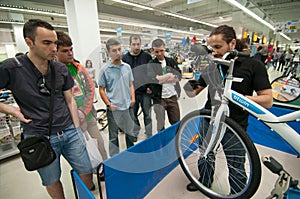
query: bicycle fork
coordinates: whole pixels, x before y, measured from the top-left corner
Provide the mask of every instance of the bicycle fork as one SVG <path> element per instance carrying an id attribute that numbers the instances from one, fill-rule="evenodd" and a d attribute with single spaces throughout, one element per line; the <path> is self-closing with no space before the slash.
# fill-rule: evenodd
<path id="1" fill-rule="evenodd" d="M 207 147 L 205 147 L 205 150 L 203 154 L 204 158 L 207 158 L 209 153 L 212 152 L 215 154 L 218 148 L 225 133 L 226 129 L 224 122 L 227 115 L 228 117 L 229 111 L 228 104 L 228 100 L 223 97 L 222 102 L 216 114 L 216 116 L 210 122 L 207 135 L 209 135 L 210 133 L 211 137 L 209 139 Z M 213 118 L 213 114 L 212 117 Z"/>

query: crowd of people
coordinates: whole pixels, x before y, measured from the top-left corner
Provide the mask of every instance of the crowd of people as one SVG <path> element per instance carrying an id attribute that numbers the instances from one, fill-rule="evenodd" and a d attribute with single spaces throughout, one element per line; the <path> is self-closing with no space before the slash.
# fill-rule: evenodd
<path id="1" fill-rule="evenodd" d="M 74 59 L 73 46 L 72 40 L 67 33 L 55 30 L 49 23 L 41 20 L 30 20 L 24 24 L 24 39 L 30 51 L 15 58 L 10 58 L 0 63 L 0 89 L 7 89 L 11 90 L 19 107 L 15 107 L 8 104 L 0 103 L 0 112 L 12 115 L 20 119 L 23 129 L 24 138 L 38 134 L 47 135 L 49 104 L 49 95 L 42 92 L 38 83 L 42 78 L 45 83 L 44 89 L 49 90 L 51 83 L 50 65 L 54 65 L 56 82 L 54 98 L 54 115 L 51 132 L 50 142 L 57 156 L 56 160 L 49 165 L 37 170 L 51 198 L 64 198 L 63 186 L 60 180 L 61 173 L 60 156 L 64 157 L 78 174 L 89 189 L 94 190 L 95 186 L 92 180 L 92 168 L 83 138 L 83 132 L 86 131 L 98 141 L 98 148 L 104 160 L 115 155 L 120 152 L 118 136 L 120 130 L 125 133 L 127 149 L 134 145 L 142 128 L 138 116 L 138 110 L 142 110 L 145 129 L 145 134 L 147 138 L 153 135 L 151 112 L 153 106 L 157 124 L 156 132 L 162 131 L 165 127 L 165 113 L 167 113 L 168 120 L 171 125 L 179 122 L 181 118 L 178 100 L 181 93 L 181 71 L 175 59 L 165 56 L 166 44 L 162 39 L 152 40 L 151 49 L 152 56 L 142 50 L 142 41 L 139 35 L 132 35 L 129 39 L 130 50 L 124 55 L 120 41 L 114 38 L 108 39 L 105 44 L 110 60 L 101 67 L 97 76 L 90 60 L 87 60 L 84 66 Z M 272 104 L 272 94 L 267 72 L 264 63 L 280 70 L 290 62 L 293 53 L 290 49 L 283 53 L 275 51 L 267 55 L 264 48 L 259 49 L 255 59 L 249 58 L 238 58 L 234 74 L 245 75 L 243 83 L 234 83 L 232 88 L 263 106 L 269 108 Z M 220 58 L 227 52 L 234 49 L 245 50 L 245 45 L 238 40 L 232 27 L 224 25 L 214 29 L 207 40 L 213 56 Z M 108 129 L 109 135 L 108 154 L 105 148 L 103 138 L 97 126 L 96 115 L 94 105 L 95 86 L 99 89 L 100 96 L 107 109 Z M 248 114 L 230 104 L 231 117 L 242 125 L 246 130 Z M 186 91 L 188 96 L 193 97 L 198 94 L 209 84 L 201 75 L 199 79 L 199 86 L 191 92 Z M 190 183 L 186 188 L 191 191 L 198 190 Z M 205 108 L 211 109 L 209 97 Z M 226 74 L 226 69 L 222 69 L 222 74 Z M 257 95 L 252 97 L 253 91 L 256 91 Z M 250 73 L 243 73 L 244 70 L 250 70 Z M 207 181 L 208 187 L 213 181 Z M 208 174 L 200 174 L 209 178 Z M 237 165 L 242 170 L 243 165 Z M 233 184 L 231 189 L 236 189 Z M 21 64 L 21 68 L 17 62 Z"/>
<path id="2" fill-rule="evenodd" d="M 288 50 L 284 50 L 280 51 L 279 48 L 275 48 L 271 51 L 273 52 L 268 52 L 268 50 L 266 46 L 258 46 L 257 51 L 254 55 L 253 57 L 258 60 L 265 64 L 266 68 L 269 69 L 272 67 L 273 69 L 278 71 L 283 72 L 288 69 L 291 65 L 290 64 L 293 59 L 293 58 L 295 55 L 293 51 L 289 48 Z"/>

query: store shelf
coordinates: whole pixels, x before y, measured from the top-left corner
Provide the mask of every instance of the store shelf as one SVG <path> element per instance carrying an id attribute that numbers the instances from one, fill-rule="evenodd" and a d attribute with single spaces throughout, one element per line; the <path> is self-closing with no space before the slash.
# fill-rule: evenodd
<path id="1" fill-rule="evenodd" d="M 18 151 L 17 145 L 20 141 L 20 139 L 22 131 L 20 127 L 20 123 L 19 119 L 16 118 L 11 115 L 3 114 L 5 113 L 0 113 L 0 160 L 7 158 L 11 156 L 19 154 L 19 149 Z M 16 106 L 16 103 L 10 91 L 8 90 L 0 90 L 0 101 L 3 103 L 9 104 L 15 106 Z"/>
<path id="2" fill-rule="evenodd" d="M 13 141 L 13 142 L 2 144 L 0 146 L 0 160 L 7 158 L 11 156 L 19 154 L 19 151 L 17 147 L 18 142 L 17 141 Z"/>

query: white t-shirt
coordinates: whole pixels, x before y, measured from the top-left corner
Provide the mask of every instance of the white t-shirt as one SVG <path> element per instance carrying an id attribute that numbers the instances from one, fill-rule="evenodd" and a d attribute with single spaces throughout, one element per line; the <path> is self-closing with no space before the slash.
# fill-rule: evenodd
<path id="1" fill-rule="evenodd" d="M 175 95 L 177 95 L 177 93 L 175 89 L 175 83 L 163 83 L 162 86 L 162 98 L 169 98 Z M 166 68 L 166 61 L 165 59 L 161 61 L 159 60 L 163 69 Z"/>

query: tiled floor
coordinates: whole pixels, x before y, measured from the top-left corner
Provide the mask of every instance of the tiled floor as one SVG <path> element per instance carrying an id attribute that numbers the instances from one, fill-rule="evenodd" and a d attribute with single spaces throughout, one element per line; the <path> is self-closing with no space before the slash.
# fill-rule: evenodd
<path id="1" fill-rule="evenodd" d="M 49 198 L 49 197 L 46 191 L 42 186 L 38 174 L 35 172 L 30 172 L 26 171 L 20 158 L 18 156 L 13 158 L 9 158 L 5 161 L 1 161 L 0 166 L 0 197 L 4 199 L 40 199 Z M 200 198 L 207 198 L 198 192 L 191 193 L 186 191 L 185 187 L 188 181 L 179 166 L 157 185 L 157 187 L 148 194 L 147 199 L 152 199 L 156 198 L 165 199 Z M 300 160 L 290 155 L 261 146 L 257 146 L 259 151 L 260 155 L 269 154 L 273 155 L 279 161 L 283 164 L 287 171 L 295 177 L 300 179 Z M 262 166 L 264 168 L 263 173 L 261 186 L 256 194 L 253 198 L 258 199 L 267 197 L 271 191 L 277 177 Z M 192 99 L 185 96 L 184 91 L 179 101 L 181 110 L 182 117 L 189 112 L 198 108 L 204 103 L 206 94 L 202 94 L 196 98 Z M 62 180 L 66 197 L 69 199 L 75 198 L 72 186 L 70 174 L 71 167 L 62 158 Z M 269 72 L 271 80 L 282 74 L 270 68 Z M 106 146 L 108 142 L 108 133 L 106 128 L 102 133 L 106 143 Z M 125 149 L 124 135 L 120 135 L 121 149 Z M 99 99 L 96 105 L 97 108 L 104 107 L 104 104 Z M 138 141 L 145 139 L 144 134 L 141 133 Z M 97 190 L 92 193 L 99 199 L 99 194 Z M 153 125 L 153 129 L 155 129 L 156 125 L 154 120 Z M 182 85 L 188 80 L 182 80 Z M 94 176 L 94 182 L 96 182 L 96 176 Z M 106 185 L 102 182 L 103 187 Z M 173 190 L 171 191 L 165 191 L 167 190 Z"/>

